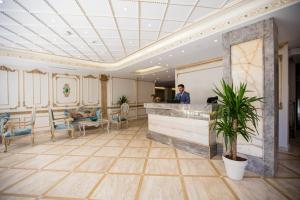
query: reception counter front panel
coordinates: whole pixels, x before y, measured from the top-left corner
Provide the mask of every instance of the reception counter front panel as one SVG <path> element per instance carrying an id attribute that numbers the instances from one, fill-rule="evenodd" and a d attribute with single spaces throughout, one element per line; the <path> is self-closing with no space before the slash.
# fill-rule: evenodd
<path id="1" fill-rule="evenodd" d="M 145 106 L 148 116 L 148 133 L 147 137 L 156 141 L 177 147 L 177 148 L 188 151 L 192 153 L 199 154 L 205 157 L 210 158 L 215 155 L 217 150 L 216 145 L 216 135 L 214 131 L 211 127 L 211 114 L 213 110 L 213 105 L 198 105 L 176 104 L 163 104 L 147 103 Z"/>

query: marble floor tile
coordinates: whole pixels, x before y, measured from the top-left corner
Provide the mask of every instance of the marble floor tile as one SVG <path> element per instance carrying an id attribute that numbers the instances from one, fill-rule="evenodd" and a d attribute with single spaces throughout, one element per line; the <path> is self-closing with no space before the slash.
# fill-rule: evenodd
<path id="1" fill-rule="evenodd" d="M 86 198 L 96 184 L 96 183 L 100 181 L 100 180 L 103 175 L 94 173 L 72 173 L 65 178 L 58 184 L 48 192 L 47 191 L 46 196 L 51 197 L 55 197 L 74 198 Z"/>
<path id="2" fill-rule="evenodd" d="M 62 170 L 67 171 L 72 170 L 84 161 L 87 157 L 79 156 L 65 156 L 61 158 L 52 163 L 46 167 L 45 168 L 45 169 L 54 170 Z"/>
<path id="3" fill-rule="evenodd" d="M 205 158 L 200 156 L 200 155 L 193 154 L 186 151 L 181 150 L 177 149 L 176 150 L 178 158 L 186 158 L 201 159 L 205 159 Z"/>
<path id="4" fill-rule="evenodd" d="M 133 136 L 134 138 L 134 135 L 128 134 L 120 133 L 120 135 L 118 135 L 115 137 L 113 138 L 115 139 L 119 139 L 130 140 Z"/>
<path id="5" fill-rule="evenodd" d="M 170 146 L 159 142 L 153 141 L 152 142 L 152 147 L 158 147 L 165 148 L 163 147 L 170 148 Z"/>
<path id="6" fill-rule="evenodd" d="M 106 144 L 105 145 L 105 146 L 118 147 L 125 147 L 129 142 L 129 140 L 118 140 L 114 139 L 110 141 Z"/>
<path id="7" fill-rule="evenodd" d="M 8 195 L 0 194 L 0 200 L 34 200 L 37 198 L 30 197 L 26 197 L 14 196 Z"/>
<path id="8" fill-rule="evenodd" d="M 3 168 L 1 169 L 0 170 L 0 191 L 1 191 L 11 185 L 17 182 L 31 174 L 35 172 L 34 170 L 20 169 L 9 169 Z"/>
<path id="9" fill-rule="evenodd" d="M 14 166 L 14 168 L 18 168 L 35 169 L 40 169 L 52 162 L 59 158 L 61 156 L 55 155 L 39 155 L 35 157 L 27 160 L 19 164 Z"/>
<path id="10" fill-rule="evenodd" d="M 278 165 L 276 175 L 274 176 L 279 177 L 299 177 L 300 180 L 300 176 L 296 174 L 296 173 L 285 167 L 281 165 Z"/>
<path id="11" fill-rule="evenodd" d="M 115 159 L 116 158 L 104 157 L 92 157 L 90 158 L 84 162 L 78 167 L 77 167 L 76 171 L 80 171 L 97 172 L 106 172 L 111 165 Z"/>
<path id="12" fill-rule="evenodd" d="M 103 147 L 95 153 L 94 156 L 100 156 L 115 157 L 119 156 L 123 149 L 122 147 Z"/>
<path id="13" fill-rule="evenodd" d="M 96 152 L 96 151 L 100 149 L 100 147 L 90 146 L 80 146 L 80 147 L 75 149 L 69 153 L 67 154 L 70 155 L 89 156 Z"/>
<path id="14" fill-rule="evenodd" d="M 52 145 L 34 145 L 36 146 L 32 146 L 32 147 L 25 150 L 19 153 L 27 153 L 31 154 L 30 153 L 34 154 L 43 153 L 49 150 L 50 149 L 56 147 Z"/>
<path id="15" fill-rule="evenodd" d="M 90 140 L 86 143 L 83 145 L 88 146 L 102 146 L 106 144 L 106 142 L 107 144 L 109 140 L 105 139 L 100 139 L 102 138 L 98 139 L 100 138 L 96 138 L 91 140 Z"/>
<path id="16" fill-rule="evenodd" d="M 139 157 L 139 158 L 141 157 L 142 158 L 147 156 L 148 148 L 138 147 L 127 147 L 121 155 L 121 157 Z"/>
<path id="17" fill-rule="evenodd" d="M 64 145 L 82 145 L 89 141 L 88 139 L 74 138 L 76 139 L 72 139 L 64 143 Z"/>
<path id="18" fill-rule="evenodd" d="M 35 157 L 37 155 L 29 154 L 13 154 L 13 155 L 0 159 L 0 167 L 10 167 L 22 162 L 31 158 Z"/>
<path id="19" fill-rule="evenodd" d="M 200 200 L 198 199 L 205 200 L 212 200 L 216 199 L 229 200 L 235 199 L 235 197 L 229 189 L 221 179 L 217 177 L 184 177 L 185 186 L 189 200 Z"/>
<path id="20" fill-rule="evenodd" d="M 152 158 L 175 158 L 176 156 L 175 157 L 175 152 L 173 148 L 151 148 L 150 150 L 149 157 Z"/>
<path id="21" fill-rule="evenodd" d="M 135 158 L 119 158 L 110 170 L 110 172 L 115 173 L 142 173 L 145 161 L 145 159 Z"/>
<path id="22" fill-rule="evenodd" d="M 91 197 L 93 199 L 118 200 L 117 199 L 127 200 L 131 200 L 135 199 L 135 197 L 137 190 L 140 178 L 140 176 L 136 175 L 119 175 L 109 174 L 104 177 L 104 178 L 93 193 Z"/>
<path id="23" fill-rule="evenodd" d="M 38 196 L 36 195 L 41 195 L 47 191 L 52 186 L 65 176 L 67 174 L 66 172 L 42 171 L 34 174 L 28 177 L 21 181 L 4 191 L 4 193 L 12 194 L 18 194 L 33 195 Z"/>
<path id="24" fill-rule="evenodd" d="M 259 178 L 244 178 L 243 180 L 239 181 L 235 181 L 228 178 L 225 178 L 226 181 L 240 199 L 249 200 L 259 200 L 263 199 L 282 200 L 286 199 L 285 197 L 270 185 L 266 183 L 263 179 Z"/>
<path id="25" fill-rule="evenodd" d="M 141 190 L 139 195 L 139 199 L 144 200 L 168 200 L 166 199 L 179 200 L 184 199 L 183 191 L 182 188 L 179 177 L 163 176 L 145 176 L 142 185 Z"/>
<path id="26" fill-rule="evenodd" d="M 300 179 L 274 179 L 268 178 L 270 179 L 266 179 L 279 190 L 291 199 L 295 200 L 300 199 Z"/>
<path id="27" fill-rule="evenodd" d="M 166 175 L 175 174 L 179 174 L 178 165 L 177 166 L 177 161 L 173 159 L 149 159 L 147 163 L 146 169 L 145 173 L 150 174 L 159 174 Z"/>
<path id="28" fill-rule="evenodd" d="M 68 146 L 58 145 L 53 148 L 43 153 L 44 154 L 59 155 L 65 155 L 72 151 L 73 150 L 79 147 L 80 146 Z"/>
<path id="29" fill-rule="evenodd" d="M 192 175 L 211 176 L 217 176 L 217 174 L 216 172 L 210 164 L 208 160 L 201 160 L 195 159 L 197 160 L 185 159 L 180 159 L 179 161 L 182 174 L 185 175 Z"/>
<path id="30" fill-rule="evenodd" d="M 131 141 L 128 146 L 131 147 L 149 147 L 150 143 L 150 140 L 137 140 L 135 139 Z"/>
<path id="31" fill-rule="evenodd" d="M 300 174 L 300 160 L 286 160 L 282 161 L 279 161 L 280 164 L 284 166 L 297 173 L 298 174 Z"/>

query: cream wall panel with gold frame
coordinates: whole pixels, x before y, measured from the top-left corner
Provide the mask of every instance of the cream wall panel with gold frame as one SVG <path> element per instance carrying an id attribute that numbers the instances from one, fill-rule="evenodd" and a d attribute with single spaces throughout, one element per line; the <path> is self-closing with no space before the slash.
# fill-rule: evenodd
<path id="1" fill-rule="evenodd" d="M 91 106 L 94 105 L 100 105 L 101 103 L 101 89 L 100 84 L 101 84 L 98 76 L 91 75 L 87 75 L 82 77 L 82 104 Z"/>
<path id="2" fill-rule="evenodd" d="M 80 76 L 78 75 L 62 74 L 58 74 L 54 73 L 52 74 L 53 90 L 53 106 L 56 107 L 80 106 Z"/>
<path id="3" fill-rule="evenodd" d="M 146 109 L 143 107 L 144 103 L 148 103 L 152 102 L 152 98 L 151 94 L 154 94 L 155 92 L 155 86 L 154 82 L 141 81 L 137 81 L 137 106 L 138 104 L 137 111 L 137 118 L 140 118 L 147 117 Z"/>
<path id="4" fill-rule="evenodd" d="M 36 70 L 27 71 L 23 71 L 23 106 L 27 108 L 29 108 L 33 105 L 44 108 L 48 107 L 49 103 L 49 73 L 40 71 L 35 69 Z"/>
<path id="5" fill-rule="evenodd" d="M 0 98 L 0 109 L 15 109 L 19 107 L 20 106 L 19 89 L 19 71 L 14 69 L 9 68 L 4 66 L 0 66 L 0 89 L 1 93 Z"/>

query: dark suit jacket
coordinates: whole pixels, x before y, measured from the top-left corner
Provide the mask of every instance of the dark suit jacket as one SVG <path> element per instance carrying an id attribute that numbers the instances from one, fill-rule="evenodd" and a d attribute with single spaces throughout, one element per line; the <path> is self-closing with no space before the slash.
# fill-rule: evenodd
<path id="1" fill-rule="evenodd" d="M 175 100 L 181 102 L 179 103 L 189 104 L 190 102 L 190 95 L 189 93 L 184 91 L 181 95 L 181 93 L 177 93 L 175 97 Z"/>

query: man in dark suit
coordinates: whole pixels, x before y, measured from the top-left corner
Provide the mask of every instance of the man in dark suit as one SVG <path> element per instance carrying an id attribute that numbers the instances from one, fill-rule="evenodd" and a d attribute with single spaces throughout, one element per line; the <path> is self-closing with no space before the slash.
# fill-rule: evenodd
<path id="1" fill-rule="evenodd" d="M 184 104 L 189 104 L 190 102 L 190 94 L 184 90 L 184 86 L 183 84 L 179 84 L 177 87 L 178 87 L 179 93 L 176 94 L 175 99 L 177 101 Z"/>

